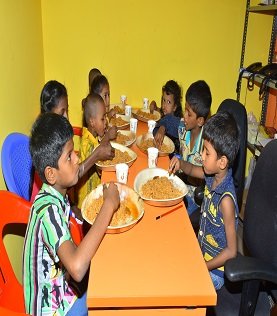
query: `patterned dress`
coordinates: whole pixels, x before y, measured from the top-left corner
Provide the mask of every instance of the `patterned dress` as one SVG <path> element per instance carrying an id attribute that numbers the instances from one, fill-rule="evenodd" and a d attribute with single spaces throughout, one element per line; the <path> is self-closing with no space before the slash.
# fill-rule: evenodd
<path id="1" fill-rule="evenodd" d="M 96 169 L 96 166 L 93 166 L 79 181 L 77 186 L 78 188 L 78 207 L 81 208 L 82 204 L 83 201 L 86 196 L 101 183 L 101 180 L 99 175 Z M 99 145 L 99 143 L 98 139 L 93 136 L 88 130 L 87 128 L 83 128 L 82 138 L 81 138 L 79 154 L 81 162 L 85 160 L 91 154 L 95 147 Z"/>
<path id="2" fill-rule="evenodd" d="M 52 187 L 44 183 L 36 198 L 32 207 L 25 237 L 23 252 L 23 280 L 25 307 L 27 313 L 33 315 L 54 315 L 61 316 L 66 315 L 78 297 L 71 288 L 66 278 L 66 269 L 61 264 L 57 252 L 62 243 L 71 239 L 69 228 L 69 216 L 70 206 L 66 197 L 64 197 Z"/>

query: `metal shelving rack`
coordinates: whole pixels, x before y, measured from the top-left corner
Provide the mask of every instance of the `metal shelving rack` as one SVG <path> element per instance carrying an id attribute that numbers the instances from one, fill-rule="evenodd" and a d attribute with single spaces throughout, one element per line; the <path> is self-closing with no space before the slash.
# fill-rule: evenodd
<path id="1" fill-rule="evenodd" d="M 264 14 L 273 16 L 273 20 L 271 36 L 269 51 L 268 58 L 268 63 L 271 63 L 273 61 L 275 44 L 276 37 L 277 31 L 277 5 L 252 6 L 250 6 L 250 0 L 247 0 L 246 5 L 246 9 L 244 27 L 242 46 L 241 52 L 240 69 L 244 68 L 244 61 L 245 51 L 247 36 L 248 21 L 249 13 L 253 13 Z M 262 106 L 261 120 L 261 124 L 264 124 L 268 101 L 268 94 L 269 96 L 268 89 L 263 99 Z M 237 96 L 237 100 L 240 101 L 241 83 L 241 79 L 238 85 Z M 277 89 L 276 82 L 272 81 L 268 81 L 268 87 L 272 88 Z M 263 77 L 255 76 L 255 82 L 261 83 Z M 250 75 L 249 73 L 242 76 L 246 78 Z"/>

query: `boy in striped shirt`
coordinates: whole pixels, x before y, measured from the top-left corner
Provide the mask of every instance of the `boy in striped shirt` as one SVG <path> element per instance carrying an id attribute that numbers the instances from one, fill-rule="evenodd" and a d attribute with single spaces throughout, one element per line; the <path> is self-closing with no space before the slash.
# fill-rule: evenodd
<path id="1" fill-rule="evenodd" d="M 32 206 L 26 233 L 23 252 L 23 279 L 25 307 L 27 313 L 33 315 L 87 315 L 86 298 L 86 293 L 79 298 L 69 279 L 79 282 L 83 279 L 89 267 L 91 260 L 105 235 L 106 229 L 113 215 L 119 204 L 119 196 L 117 188 L 113 183 L 103 190 L 104 201 L 102 207 L 94 223 L 78 247 L 73 243 L 69 229 L 69 213 L 70 207 L 66 193 L 68 188 L 76 184 L 78 180 L 79 170 L 78 157 L 74 151 L 73 140 L 73 130 L 67 119 L 54 113 L 47 113 L 40 116 L 33 125 L 30 140 L 30 149 L 33 163 L 42 181 L 43 185 Z"/>

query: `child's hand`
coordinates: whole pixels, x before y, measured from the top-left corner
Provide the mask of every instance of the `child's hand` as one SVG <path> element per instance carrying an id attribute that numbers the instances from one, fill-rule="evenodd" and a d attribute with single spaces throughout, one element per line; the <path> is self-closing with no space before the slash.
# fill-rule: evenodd
<path id="1" fill-rule="evenodd" d="M 108 140 L 112 140 L 116 138 L 118 129 L 116 126 L 113 126 L 109 128 L 106 133 L 107 135 Z"/>
<path id="2" fill-rule="evenodd" d="M 104 201 L 108 199 L 110 203 L 113 208 L 113 211 L 115 211 L 118 209 L 120 202 L 119 192 L 117 186 L 112 182 L 111 182 L 108 187 L 104 184 L 103 187 L 103 197 Z"/>
<path id="3" fill-rule="evenodd" d="M 175 156 L 174 155 L 170 162 L 169 169 L 169 173 L 174 173 L 180 169 L 180 164 L 181 164 L 179 159 Z"/>
<path id="4" fill-rule="evenodd" d="M 150 113 L 153 114 L 154 111 L 157 110 L 157 105 L 155 101 L 153 101 L 155 100 L 151 101 L 149 108 L 150 109 Z"/>
<path id="5" fill-rule="evenodd" d="M 97 151 L 98 159 L 103 161 L 105 160 L 109 160 L 113 159 L 115 155 L 115 151 L 113 147 L 111 146 L 110 142 L 101 142 L 99 146 L 94 150 Z"/>
<path id="6" fill-rule="evenodd" d="M 161 146 L 163 142 L 165 133 L 165 129 L 164 126 L 160 126 L 157 132 L 156 133 L 154 138 L 157 148 L 161 148 Z"/>

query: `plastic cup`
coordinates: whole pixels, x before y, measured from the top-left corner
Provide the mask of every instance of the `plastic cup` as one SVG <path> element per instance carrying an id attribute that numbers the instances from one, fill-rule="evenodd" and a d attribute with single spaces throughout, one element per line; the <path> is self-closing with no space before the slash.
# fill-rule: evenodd
<path id="1" fill-rule="evenodd" d="M 122 104 L 125 105 L 126 103 L 127 98 L 126 95 L 121 95 L 120 98 Z"/>
<path id="2" fill-rule="evenodd" d="M 116 164 L 115 169 L 116 167 L 116 174 L 117 182 L 123 183 L 125 184 L 127 183 L 128 175 L 128 170 L 129 168 L 127 164 L 125 163 L 119 163 L 121 164 Z"/>
<path id="3" fill-rule="evenodd" d="M 136 134 L 137 130 L 137 126 L 138 120 L 135 118 L 130 118 L 130 131 Z"/>
<path id="4" fill-rule="evenodd" d="M 132 114 L 132 106 L 130 105 L 125 105 L 125 116 L 129 116 L 129 118 Z"/>
<path id="5" fill-rule="evenodd" d="M 156 122 L 153 120 L 148 120 L 148 131 L 149 133 L 153 133 L 153 131 L 156 125 Z"/>
<path id="6" fill-rule="evenodd" d="M 143 98 L 143 109 L 146 109 L 144 110 L 148 109 L 148 102 L 149 102 L 148 98 Z"/>
<path id="7" fill-rule="evenodd" d="M 155 147 L 151 147 L 147 149 L 148 153 L 148 167 L 151 168 L 155 168 L 157 164 L 158 152 L 159 152 L 157 148 Z"/>

